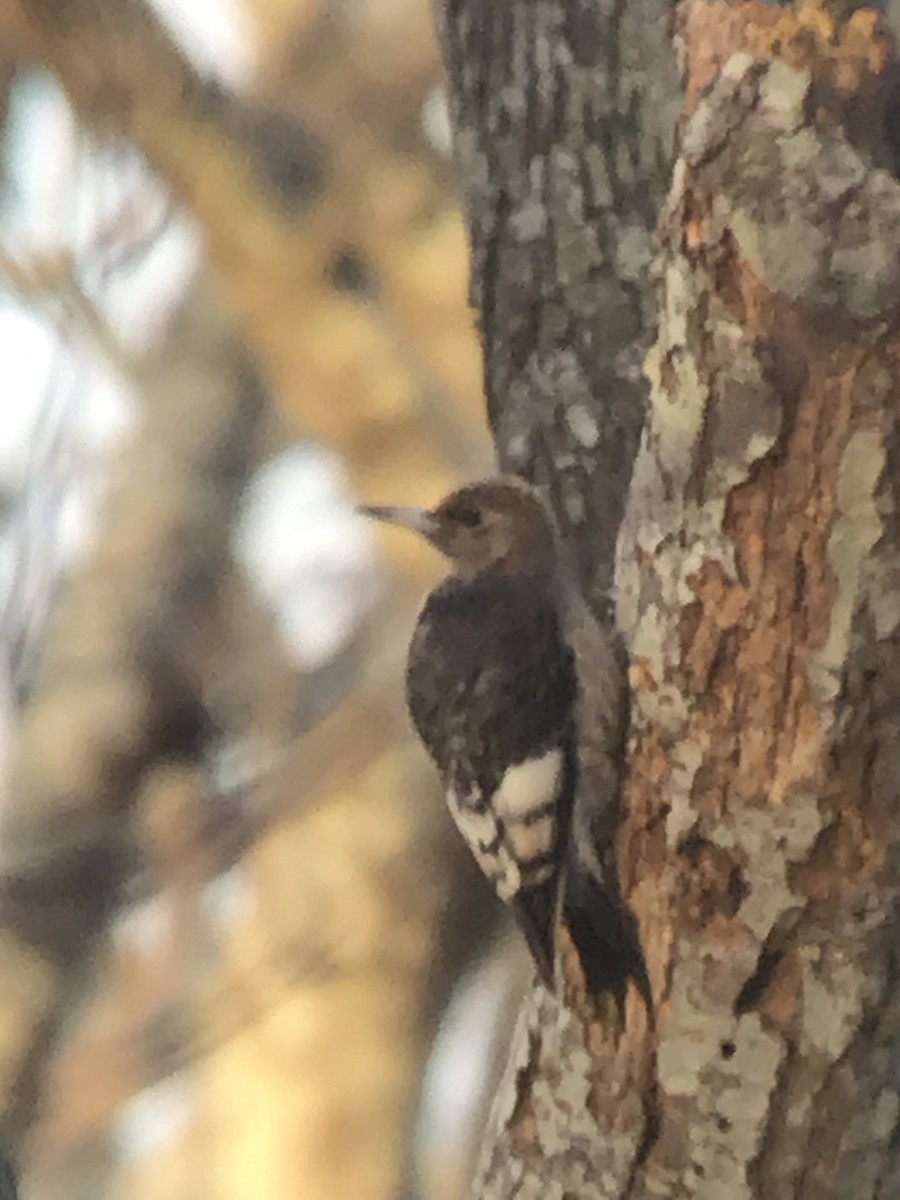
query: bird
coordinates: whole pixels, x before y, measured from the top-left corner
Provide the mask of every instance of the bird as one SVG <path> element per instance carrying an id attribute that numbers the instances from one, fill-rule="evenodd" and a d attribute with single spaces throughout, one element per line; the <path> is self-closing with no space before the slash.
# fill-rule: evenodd
<path id="1" fill-rule="evenodd" d="M 602 791 L 615 791 L 616 757 L 622 749 L 619 668 L 605 632 L 594 622 L 580 593 L 549 509 L 536 489 L 517 476 L 503 475 L 463 485 L 430 509 L 391 505 L 361 505 L 366 516 L 414 531 L 445 556 L 450 570 L 424 600 L 410 643 L 406 669 L 406 702 L 413 726 L 438 770 L 452 817 L 479 866 L 520 926 L 541 982 L 556 991 L 556 930 L 566 911 L 567 878 L 572 879 L 568 926 L 590 986 L 598 990 L 616 986 L 633 970 L 633 950 L 617 900 L 609 896 L 608 856 L 572 845 L 573 835 L 589 838 L 597 828 L 612 829 L 615 795 L 594 795 L 587 817 L 573 822 L 579 775 L 579 725 L 587 702 L 595 708 L 594 735 L 589 756 Z M 591 657 L 591 681 L 579 682 L 578 649 Z"/>

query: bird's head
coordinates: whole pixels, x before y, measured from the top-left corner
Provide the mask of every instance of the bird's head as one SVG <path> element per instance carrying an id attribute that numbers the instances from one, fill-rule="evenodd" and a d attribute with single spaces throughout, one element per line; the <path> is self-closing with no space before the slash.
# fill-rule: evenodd
<path id="1" fill-rule="evenodd" d="M 472 575 L 488 570 L 542 574 L 552 572 L 556 555 L 552 520 L 537 492 L 518 477 L 503 476 L 460 487 L 431 509 L 395 506 L 363 506 L 359 511 L 374 518 L 409 528 L 423 536 L 449 559 L 459 574 Z"/>

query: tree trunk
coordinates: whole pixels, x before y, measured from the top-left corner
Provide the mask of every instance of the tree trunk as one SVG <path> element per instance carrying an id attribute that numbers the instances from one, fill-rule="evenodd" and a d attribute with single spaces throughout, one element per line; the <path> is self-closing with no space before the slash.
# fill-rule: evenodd
<path id="1" fill-rule="evenodd" d="M 637 918 L 654 1001 L 650 1013 L 633 989 L 623 1032 L 609 1027 L 586 1000 L 559 1001 L 537 990 L 522 1016 L 485 1144 L 475 1194 L 491 1198 L 721 1197 L 890 1197 L 900 1194 L 900 1081 L 894 1055 L 900 1008 L 893 996 L 900 696 L 898 450 L 894 380 L 900 295 L 900 188 L 894 178 L 888 117 L 898 79 L 889 35 L 876 13 L 685 0 L 677 19 L 683 98 L 679 152 L 661 222 L 654 309 L 644 289 L 653 206 L 666 166 L 667 56 L 650 4 L 602 7 L 590 0 L 458 1 L 441 9 L 470 234 L 491 418 L 502 464 L 544 484 L 596 599 L 610 576 L 617 529 L 616 608 L 630 656 L 631 728 L 617 856 L 624 893 Z M 629 491 L 632 439 L 641 418 L 639 385 L 615 376 L 654 311 L 658 332 L 645 366 L 651 397 Z"/>
<path id="2" fill-rule="evenodd" d="M 676 91 L 674 59 L 665 34 L 667 5 L 661 0 L 603 7 L 588 0 L 537 0 L 495 4 L 488 0 L 438 1 L 437 14 L 449 77 L 456 152 L 472 252 L 472 299 L 479 316 L 489 417 L 501 466 L 545 488 L 562 528 L 577 544 L 585 586 L 599 606 L 611 588 L 614 543 L 642 422 L 645 391 L 639 366 L 652 337 L 652 311 L 647 280 L 657 210 L 668 180 Z"/>

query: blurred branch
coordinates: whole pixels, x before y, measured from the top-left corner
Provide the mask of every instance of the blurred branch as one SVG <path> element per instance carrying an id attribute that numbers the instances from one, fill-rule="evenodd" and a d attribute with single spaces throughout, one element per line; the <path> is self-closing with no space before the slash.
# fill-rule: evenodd
<path id="1" fill-rule="evenodd" d="M 0 276 L 25 305 L 48 311 L 50 316 L 57 319 L 60 312 L 101 351 L 109 361 L 126 375 L 134 375 L 136 363 L 98 307 L 80 284 L 74 259 L 67 253 L 33 255 L 26 261 L 17 259 L 0 247 Z"/>
<path id="2" fill-rule="evenodd" d="M 196 69 L 172 41 L 150 8 L 136 0 L 71 0 L 63 6 L 46 0 L 15 0 L 7 12 L 12 37 L 58 78 L 80 118 L 99 132 L 133 140 L 178 200 L 188 206 L 203 225 L 211 263 L 223 276 L 287 417 L 340 450 L 360 493 L 430 503 L 464 474 L 483 465 L 481 389 L 470 315 L 465 302 L 465 246 L 458 220 L 448 205 L 448 184 L 409 133 L 410 114 L 437 81 L 438 61 L 432 36 L 422 37 L 412 76 L 404 63 L 409 21 L 403 5 L 389 8 L 375 68 L 371 47 L 374 19 L 360 31 L 356 8 L 323 19 L 292 52 L 291 75 L 282 74 L 270 101 L 231 94 Z M 348 247 L 378 284 L 377 299 L 341 290 L 334 284 Z M 434 577 L 431 557 L 408 539 L 387 544 L 400 569 L 424 582 Z M 417 339 L 428 347 L 429 371 L 423 377 L 421 357 L 397 348 Z M 422 409 L 439 411 L 440 421 L 422 421 Z M 416 30 L 426 29 L 424 9 L 414 20 Z"/>
<path id="3" fill-rule="evenodd" d="M 178 757 L 193 760 L 202 749 L 201 694 L 205 673 L 219 651 L 219 579 L 227 567 L 230 518 L 255 455 L 254 449 L 265 406 L 260 380 L 227 320 L 209 304 L 191 312 L 214 327 L 200 339 L 209 357 L 201 363 L 191 359 L 197 330 L 182 319 L 178 349 L 147 389 L 147 426 L 126 456 L 94 554 L 71 581 L 48 632 L 34 694 L 22 720 L 16 765 L 2 831 L 0 901 L 0 974 L 8 981 L 0 1002 L 4 1035 L 0 1044 L 0 1124 L 11 1145 L 19 1150 L 37 1107 L 48 1058 L 71 1003 L 92 972 L 126 875 L 132 835 L 131 820 L 137 782 L 159 763 Z"/>
<path id="4" fill-rule="evenodd" d="M 249 205 L 245 227 L 233 237 L 251 241 L 260 235 L 259 222 L 273 229 L 291 226 L 297 206 L 302 209 L 321 189 L 323 178 L 322 150 L 311 136 L 295 137 L 293 149 L 306 158 L 296 166 L 295 179 L 302 178 L 305 186 L 293 188 L 295 204 L 267 210 L 253 172 L 260 164 L 247 155 L 252 109 L 223 89 L 213 78 L 201 74 L 178 47 L 153 11 L 139 0 L 65 0 L 20 0 L 8 6 L 5 20 L 23 53 L 55 72 L 77 112 L 88 125 L 103 132 L 131 135 L 176 193 L 199 213 L 216 211 L 216 189 L 231 197 L 240 194 Z"/>
<path id="5" fill-rule="evenodd" d="M 64 493 L 73 481 L 73 456 L 71 452 L 71 420 L 73 412 L 73 398 L 80 381 L 77 373 L 63 383 L 59 373 L 59 343 L 55 362 L 42 395 L 31 436 L 25 477 L 6 514 L 4 534 L 10 541 L 13 565 L 0 609 L 0 639 L 11 693 L 20 704 L 28 694 L 39 642 L 59 580 L 61 568 L 59 548 L 60 519 Z"/>
<path id="6" fill-rule="evenodd" d="M 140 263 L 153 248 L 171 221 L 175 210 L 171 198 L 159 196 L 158 190 L 139 186 L 96 231 L 88 253 L 98 259 L 102 276 L 107 278 L 120 271 L 124 271 Z M 154 213 L 154 202 L 158 209 Z"/>
<path id="7" fill-rule="evenodd" d="M 253 897 L 250 920 L 209 932 L 221 945 L 193 949 L 194 982 L 179 980 L 162 996 L 157 983 L 172 950 L 163 945 L 145 954 L 123 953 L 112 966 L 115 1021 L 93 1020 L 73 1038 L 60 1060 L 53 1105 L 40 1143 L 63 1164 L 78 1142 L 108 1126 L 118 1106 L 176 1069 L 203 1063 L 206 1076 L 217 1058 L 227 1067 L 235 1046 L 259 1041 L 258 1056 L 270 1060 L 268 1027 L 280 1028 L 293 1012 L 302 1013 L 295 1049 L 313 1032 L 325 1078 L 314 1076 L 308 1063 L 301 1078 L 284 1084 L 284 1106 L 289 1110 L 295 1094 L 309 1097 L 319 1115 L 349 1113 L 382 1132 L 378 1151 L 343 1153 L 337 1162 L 311 1137 L 307 1158 L 297 1162 L 307 1180 L 312 1167 L 335 1180 L 345 1171 L 364 1171 L 366 1161 L 386 1181 L 397 1168 L 401 1137 L 424 1046 L 438 1019 L 450 976 L 455 980 L 480 933 L 486 932 L 486 887 L 469 864 L 436 796 L 430 803 L 430 772 L 419 756 L 398 750 L 405 723 L 374 685 L 358 689 L 333 714 L 295 744 L 285 759 L 247 793 L 232 798 L 223 814 L 218 796 L 168 821 L 168 842 L 177 841 L 177 871 L 202 883 L 237 860 L 243 863 L 242 877 Z M 366 1100 L 355 1072 L 339 1086 L 335 1074 L 336 1055 L 366 1063 Z M 307 1134 L 306 1120 L 293 1127 L 292 1155 Z M 151 863 L 145 867 L 143 896 L 155 871 Z M 149 1014 L 144 1000 L 151 993 L 159 998 Z M 454 880 L 464 884 L 450 895 Z"/>

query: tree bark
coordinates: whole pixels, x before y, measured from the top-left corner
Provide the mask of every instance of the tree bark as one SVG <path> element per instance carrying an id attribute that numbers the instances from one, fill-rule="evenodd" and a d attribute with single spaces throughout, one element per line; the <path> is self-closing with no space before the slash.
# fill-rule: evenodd
<path id="1" fill-rule="evenodd" d="M 621 1034 L 575 994 L 561 1001 L 536 990 L 523 1015 L 486 1139 L 475 1195 L 494 1198 L 721 1197 L 891 1197 L 900 1189 L 896 974 L 900 540 L 895 386 L 900 298 L 900 187 L 893 175 L 890 115 L 898 79 L 890 39 L 877 14 L 689 1 L 679 9 L 678 46 L 685 84 L 680 152 L 662 217 L 655 270 L 658 334 L 646 365 L 651 400 L 628 497 L 610 458 L 628 452 L 610 414 L 636 407 L 584 382 L 608 370 L 611 344 L 592 336 L 610 285 L 598 271 L 575 282 L 559 255 L 542 254 L 555 223 L 528 189 L 538 179 L 546 196 L 566 195 L 573 241 L 590 242 L 597 214 L 572 200 L 571 165 L 604 158 L 589 121 L 572 119 L 570 106 L 586 85 L 608 96 L 610 61 L 582 64 L 573 46 L 602 44 L 615 61 L 633 61 L 634 46 L 585 36 L 601 19 L 594 4 L 513 4 L 500 9 L 462 0 L 443 9 L 492 422 L 502 463 L 543 483 L 590 581 L 604 568 L 618 527 L 617 616 L 630 653 L 631 731 L 617 850 L 623 890 L 637 918 L 654 998 L 650 1015 L 633 990 Z M 600 435 L 580 450 L 578 474 L 553 456 L 581 427 L 570 416 L 588 395 Z M 569 352 L 581 365 L 540 392 L 538 363 L 558 363 Z M 536 317 L 555 296 L 555 342 Z M 637 113 L 635 145 L 646 146 L 649 126 Z M 543 135 L 541 166 L 534 166 L 535 129 Z M 525 240 L 523 228 L 544 232 L 538 247 Z M 509 82 L 517 66 L 531 88 Z"/>
<path id="2" fill-rule="evenodd" d="M 674 57 L 666 35 L 669 7 L 661 0 L 602 5 L 586 0 L 545 0 L 497 5 L 487 0 L 439 0 L 436 8 L 448 75 L 456 154 L 472 254 L 471 297 L 478 316 L 484 359 L 488 412 L 501 468 L 523 475 L 550 495 L 563 533 L 578 543 L 583 583 L 601 609 L 611 589 L 614 545 L 644 414 L 645 388 L 639 365 L 652 339 L 653 319 L 647 280 L 656 216 L 668 179 L 677 95 Z"/>

